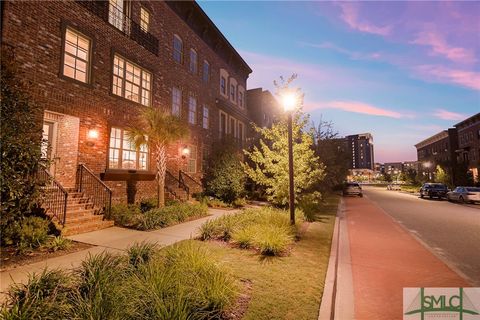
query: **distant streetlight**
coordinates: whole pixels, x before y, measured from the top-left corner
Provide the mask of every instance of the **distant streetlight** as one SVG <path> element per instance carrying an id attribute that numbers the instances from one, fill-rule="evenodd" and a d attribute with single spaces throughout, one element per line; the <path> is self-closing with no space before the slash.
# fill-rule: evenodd
<path id="1" fill-rule="evenodd" d="M 286 92 L 282 97 L 282 102 L 284 109 L 288 116 L 288 147 L 289 169 L 289 201 L 290 221 L 293 226 L 295 223 L 295 210 L 294 179 L 293 156 L 293 124 L 292 126 L 293 113 L 298 103 L 298 96 L 292 92 Z"/>
<path id="2" fill-rule="evenodd" d="M 428 180 L 429 182 L 431 179 L 431 174 L 430 169 L 432 165 L 433 164 L 429 161 L 427 161 L 422 164 L 425 169 L 427 170 Z"/>

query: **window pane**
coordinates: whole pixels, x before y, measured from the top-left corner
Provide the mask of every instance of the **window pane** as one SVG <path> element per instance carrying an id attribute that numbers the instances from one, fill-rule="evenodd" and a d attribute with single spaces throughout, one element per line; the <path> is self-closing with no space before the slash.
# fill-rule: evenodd
<path id="1" fill-rule="evenodd" d="M 64 62 L 63 73 L 65 76 L 73 78 L 82 82 L 87 82 L 87 74 L 89 66 L 88 64 L 89 56 L 90 44 L 90 40 L 82 36 L 78 33 L 71 29 L 67 28 L 65 32 L 64 47 Z"/>

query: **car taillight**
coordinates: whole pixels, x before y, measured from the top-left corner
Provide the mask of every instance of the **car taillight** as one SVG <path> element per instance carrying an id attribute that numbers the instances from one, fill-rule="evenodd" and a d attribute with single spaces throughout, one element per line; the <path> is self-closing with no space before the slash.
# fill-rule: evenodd
<path id="1" fill-rule="evenodd" d="M 467 195 L 475 195 L 475 193 L 467 193 Z"/>

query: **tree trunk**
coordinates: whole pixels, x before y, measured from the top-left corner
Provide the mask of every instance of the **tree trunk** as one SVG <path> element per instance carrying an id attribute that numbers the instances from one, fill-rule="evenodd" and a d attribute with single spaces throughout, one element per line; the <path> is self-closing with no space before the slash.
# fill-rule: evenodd
<path id="1" fill-rule="evenodd" d="M 158 207 L 163 207 L 165 204 L 165 179 L 167 166 L 166 151 L 165 145 L 161 144 L 160 144 L 156 146 L 158 151 L 157 154 L 157 170 L 158 192 Z"/>

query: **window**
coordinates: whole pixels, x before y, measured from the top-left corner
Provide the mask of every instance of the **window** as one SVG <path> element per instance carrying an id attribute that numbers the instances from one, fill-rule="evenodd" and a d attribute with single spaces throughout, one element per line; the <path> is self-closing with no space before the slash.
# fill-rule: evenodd
<path id="1" fill-rule="evenodd" d="M 203 108 L 203 117 L 202 126 L 204 129 L 208 129 L 209 127 L 209 109 L 208 107 L 204 105 Z"/>
<path id="2" fill-rule="evenodd" d="M 209 149 L 205 147 L 203 148 L 202 157 L 202 171 L 205 172 L 208 167 L 209 155 Z"/>
<path id="3" fill-rule="evenodd" d="M 197 147 L 192 145 L 190 147 L 189 145 L 190 153 L 190 154 L 187 161 L 185 171 L 188 173 L 196 173 L 197 169 L 196 167 L 197 163 Z"/>
<path id="4" fill-rule="evenodd" d="M 129 100 L 139 103 L 146 106 L 150 106 L 151 94 L 151 88 L 152 84 L 151 79 L 151 73 L 121 57 L 118 55 L 114 55 L 113 76 L 113 81 L 112 92 Z"/>
<path id="5" fill-rule="evenodd" d="M 88 83 L 90 64 L 90 40 L 79 33 L 67 27 L 65 34 L 64 51 L 63 71 L 63 75 L 85 83 Z"/>
<path id="6" fill-rule="evenodd" d="M 238 95 L 238 102 L 240 107 L 243 107 L 243 92 L 239 92 Z"/>
<path id="7" fill-rule="evenodd" d="M 209 63 L 205 60 L 204 59 L 203 65 L 203 69 L 202 78 L 204 82 L 208 82 L 210 78 L 210 67 Z"/>
<path id="8" fill-rule="evenodd" d="M 183 61 L 183 43 L 179 36 L 175 35 L 174 34 L 173 45 L 173 57 L 176 62 L 181 64 Z"/>
<path id="9" fill-rule="evenodd" d="M 236 101 L 235 96 L 236 98 L 236 89 L 235 85 L 232 84 L 230 87 L 230 93 L 231 99 L 232 101 Z"/>
<path id="10" fill-rule="evenodd" d="M 229 131 L 231 132 L 229 132 L 231 136 L 236 138 L 237 137 L 236 133 L 237 133 L 236 123 L 236 119 L 232 117 L 230 117 L 230 122 Z"/>
<path id="11" fill-rule="evenodd" d="M 150 20 L 150 14 L 145 8 L 141 7 L 140 10 L 140 26 L 141 30 L 146 31 L 144 32 L 149 32 Z"/>
<path id="12" fill-rule="evenodd" d="M 194 74 L 196 74 L 198 69 L 197 53 L 194 49 L 190 49 L 190 58 L 189 71 Z"/>
<path id="13" fill-rule="evenodd" d="M 225 113 L 220 111 L 220 117 L 219 128 L 220 138 L 222 138 L 226 135 L 227 131 L 227 117 Z"/>
<path id="14" fill-rule="evenodd" d="M 238 122 L 238 137 L 241 142 L 243 142 L 244 138 L 244 124 L 240 122 Z"/>
<path id="15" fill-rule="evenodd" d="M 148 146 L 144 145 L 137 150 L 129 140 L 127 135 L 124 130 L 112 127 L 110 134 L 109 159 L 109 169 L 128 169 L 147 170 L 148 166 Z"/>
<path id="16" fill-rule="evenodd" d="M 222 94 L 226 95 L 226 78 L 222 76 L 220 82 L 220 89 Z"/>
<path id="17" fill-rule="evenodd" d="M 111 24 L 120 30 L 124 31 L 124 0 L 109 0 L 109 23 Z"/>
<path id="18" fill-rule="evenodd" d="M 188 122 L 191 124 L 195 124 L 196 122 L 196 98 L 195 98 L 191 96 L 189 98 L 189 107 Z"/>
<path id="19" fill-rule="evenodd" d="M 181 90 L 175 87 L 173 87 L 172 90 L 172 115 L 179 116 L 180 116 L 181 112 L 182 98 L 182 94 Z"/>

